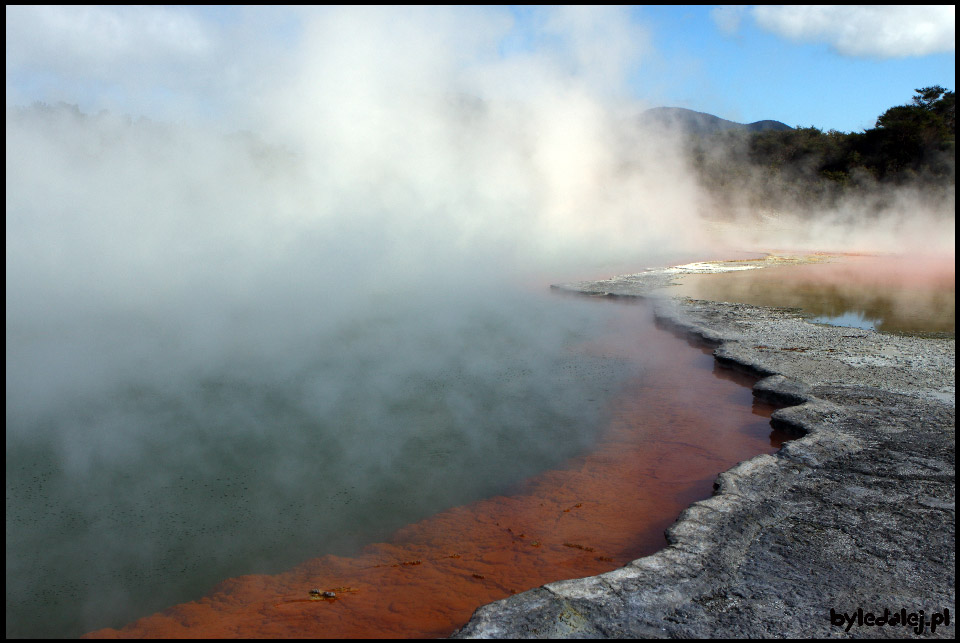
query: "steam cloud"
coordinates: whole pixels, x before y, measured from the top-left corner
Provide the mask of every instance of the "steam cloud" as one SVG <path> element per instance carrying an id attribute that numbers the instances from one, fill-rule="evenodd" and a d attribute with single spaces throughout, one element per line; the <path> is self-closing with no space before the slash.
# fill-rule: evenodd
<path id="1" fill-rule="evenodd" d="M 640 140 L 615 102 L 634 42 L 613 20 L 583 21 L 562 11 L 544 16 L 547 54 L 525 42 L 508 58 L 491 53 L 511 25 L 496 13 L 449 10 L 333 9 L 304 19 L 297 54 L 281 59 L 265 44 L 232 34 L 260 54 L 229 57 L 221 34 L 204 32 L 181 10 L 11 9 L 23 29 L 52 30 L 75 57 L 52 56 L 41 38 L 9 37 L 16 86 L 18 69 L 46 63 L 48 73 L 121 88 L 78 97 L 83 109 L 57 104 L 7 108 L 7 635 L 76 635 L 199 596 L 228 575 L 281 569 L 312 555 L 346 551 L 439 509 L 496 491 L 587 446 L 626 368 L 570 352 L 602 324 L 603 312 L 582 303 L 541 297 L 546 281 L 680 249 L 696 239 L 673 240 L 673 222 L 696 215 L 689 193 L 652 191 L 683 163 L 662 141 L 659 159 L 627 154 Z M 95 51 L 76 25 L 113 43 Z M 136 74 L 145 68 L 156 72 L 156 86 Z M 144 42 L 133 63 L 122 59 Z M 177 75 L 191 61 L 197 71 Z"/>
<path id="2" fill-rule="evenodd" d="M 637 261 L 655 247 L 665 254 L 699 245 L 694 232 L 678 239 L 676 227 L 696 231 L 697 195 L 672 147 L 630 128 L 609 102 L 633 53 L 627 33 L 610 35 L 561 11 L 548 19 L 544 31 L 565 42 L 552 56 L 533 52 L 477 63 L 509 27 L 500 17 L 461 11 L 338 9 L 305 23 L 302 50 L 272 78 L 248 78 L 249 108 L 243 120 L 253 125 L 255 134 L 227 134 L 208 127 L 129 119 L 119 114 L 81 115 L 64 108 L 7 110 L 7 260 L 8 326 L 36 327 L 36 320 L 82 319 L 119 313 L 177 320 L 186 362 L 208 363 L 218 341 L 211 335 L 236 336 L 238 319 L 297 301 L 300 308 L 322 299 L 324 311 L 345 311 L 383 295 L 440 283 L 478 288 L 493 277 L 558 269 L 570 274 L 585 262 Z M 157 50 L 196 51 L 171 35 L 185 21 L 148 16 L 134 20 L 127 38 L 112 37 L 118 57 L 132 37 L 149 33 Z M 296 323 L 300 315 L 285 313 L 283 323 L 314 327 L 327 313 Z M 98 34 L 112 24 L 98 8 L 89 20 Z M 188 22 L 190 42 L 206 42 L 195 25 Z M 258 344 L 259 337 L 249 336 L 237 344 Z M 627 20 L 602 20 L 603 24 L 629 24 Z"/>

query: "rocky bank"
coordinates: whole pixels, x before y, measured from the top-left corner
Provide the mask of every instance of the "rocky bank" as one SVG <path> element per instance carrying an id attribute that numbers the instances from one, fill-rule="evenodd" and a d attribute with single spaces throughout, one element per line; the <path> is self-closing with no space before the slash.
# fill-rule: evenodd
<path id="1" fill-rule="evenodd" d="M 482 607 L 454 637 L 510 638 L 769 637 L 955 637 L 955 339 L 890 335 L 864 330 L 810 324 L 797 311 L 662 297 L 656 301 L 660 321 L 716 345 L 716 360 L 763 375 L 753 393 L 790 405 L 774 413 L 772 421 L 801 434 L 774 455 L 759 455 L 718 476 L 713 497 L 690 506 L 667 532 L 667 548 L 600 576 L 552 583 Z M 604 281 L 567 284 L 557 288 L 598 296 L 650 296 L 676 276 L 676 270 L 641 273 Z M 886 625 L 868 625 L 856 616 L 860 614 L 888 615 Z M 949 609 L 949 625 L 943 622 L 931 633 L 932 614 L 941 620 Z M 918 618 L 922 609 L 923 628 L 893 621 Z M 836 624 L 842 612 L 855 621 Z"/>

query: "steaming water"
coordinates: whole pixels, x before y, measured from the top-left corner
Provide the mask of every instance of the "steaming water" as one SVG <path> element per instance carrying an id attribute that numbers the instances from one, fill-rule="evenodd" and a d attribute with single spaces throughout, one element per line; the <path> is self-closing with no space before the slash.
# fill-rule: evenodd
<path id="1" fill-rule="evenodd" d="M 71 636 L 136 618 L 207 593 L 225 577 L 284 569 L 313 555 L 350 552 L 430 513 L 497 492 L 590 446 L 602 421 L 606 402 L 635 368 L 625 361 L 582 355 L 572 349 L 597 333 L 611 313 L 588 302 L 550 298 L 536 272 L 552 279 L 589 276 L 582 261 L 656 261 L 657 229 L 630 214 L 635 227 L 614 225 L 619 208 L 589 208 L 591 190 L 560 175 L 585 176 L 576 163 L 544 183 L 538 164 L 558 157 L 518 146 L 509 128 L 491 139 L 455 109 L 445 125 L 495 148 L 487 156 L 455 145 L 426 150 L 422 132 L 389 128 L 387 139 L 314 147 L 305 127 L 300 148 L 261 144 L 253 137 L 42 106 L 7 111 L 7 390 L 7 636 Z M 621 185 L 631 196 L 645 184 L 623 179 L 597 186 Z M 415 123 L 434 122 L 418 111 Z M 537 283 L 531 293 L 516 283 Z"/>
<path id="2" fill-rule="evenodd" d="M 285 369 L 256 358 L 237 359 L 217 370 L 136 377 L 110 389 L 76 396 L 58 406 L 36 409 L 7 397 L 7 636 L 72 636 L 104 626 L 118 626 L 172 604 L 199 597 L 224 578 L 247 573 L 277 571 L 318 553 L 348 553 L 432 512 L 490 494 L 583 450 L 593 441 L 607 401 L 634 369 L 623 361 L 581 355 L 573 348 L 602 329 L 608 308 L 577 300 L 523 292 L 502 291 L 472 300 L 437 292 L 383 303 L 372 313 L 309 336 L 295 364 Z M 8 351 L 40 360 L 53 338 L 7 324 Z M 150 334 L 129 324 L 113 335 L 120 342 L 146 341 Z"/>
<path id="3" fill-rule="evenodd" d="M 454 507 L 402 528 L 387 541 L 371 545 L 355 556 L 324 556 L 311 559 L 277 575 L 257 575 L 229 579 L 199 601 L 173 606 L 122 628 L 91 632 L 93 638 L 299 638 L 433 638 L 447 636 L 464 623 L 478 606 L 545 583 L 606 572 L 665 547 L 664 530 L 692 502 L 709 496 L 717 473 L 755 454 L 775 452 L 788 437 L 768 424 L 772 408 L 750 395 L 755 378 L 718 365 L 708 348 L 655 327 L 650 309 L 637 302 L 604 298 L 590 303 L 618 312 L 599 338 L 580 345 L 577 351 L 636 360 L 642 375 L 627 383 L 613 402 L 601 438 L 585 453 L 511 488 L 508 493 Z M 337 600 L 314 602 L 305 597 L 309 587 L 336 590 Z"/>

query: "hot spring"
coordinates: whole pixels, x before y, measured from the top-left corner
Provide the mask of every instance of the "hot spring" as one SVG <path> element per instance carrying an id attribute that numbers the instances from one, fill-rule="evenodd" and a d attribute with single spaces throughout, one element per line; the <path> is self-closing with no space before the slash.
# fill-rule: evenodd
<path id="1" fill-rule="evenodd" d="M 548 295 L 547 280 L 587 275 L 610 262 L 664 261 L 670 227 L 636 219 L 632 197 L 648 185 L 603 160 L 576 155 L 576 163 L 554 167 L 550 137 L 529 126 L 548 126 L 540 116 L 501 123 L 492 105 L 456 102 L 435 93 L 423 94 L 441 121 L 419 114 L 413 122 L 438 132 L 392 125 L 370 140 L 329 138 L 307 125 L 281 144 L 247 132 L 234 133 L 42 104 L 7 110 L 6 342 L 7 346 L 7 636 L 71 636 L 128 621 L 205 594 L 220 580 L 242 574 L 281 571 L 314 555 L 351 553 L 433 513 L 498 493 L 589 448 L 603 429 L 609 402 L 644 367 L 625 358 L 601 357 L 577 348 L 601 333 L 613 309 Z M 624 195 L 600 210 L 607 224 L 580 215 L 599 189 Z M 611 180 L 568 183 L 567 174 L 582 175 L 581 160 Z M 657 214 L 690 211 L 685 201 L 656 202 Z M 438 149 L 424 148 L 431 132 L 443 138 Z"/>
<path id="2" fill-rule="evenodd" d="M 17 395 L 17 364 L 52 360 L 62 370 L 95 367 L 94 349 L 71 335 L 69 324 L 52 328 L 8 326 L 7 464 L 7 636 L 73 636 L 105 626 L 115 626 L 209 591 L 216 582 L 238 574 L 279 571 L 318 553 L 345 554 L 439 510 L 495 494 L 582 451 L 594 442 L 609 401 L 638 369 L 629 360 L 602 358 L 575 349 L 598 333 L 610 316 L 606 308 L 587 302 L 514 290 L 475 296 L 425 291 L 417 296 L 371 302 L 370 314 L 303 336 L 280 357 L 269 361 L 252 346 L 220 364 L 152 372 L 147 358 L 120 380 L 37 407 Z M 152 345 L 162 355 L 164 338 L 146 322 L 116 319 L 101 349 L 120 353 Z"/>

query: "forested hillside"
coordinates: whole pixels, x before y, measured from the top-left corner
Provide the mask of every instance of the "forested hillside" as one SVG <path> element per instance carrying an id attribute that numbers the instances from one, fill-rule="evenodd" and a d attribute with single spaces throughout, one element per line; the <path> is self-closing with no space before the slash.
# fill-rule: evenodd
<path id="1" fill-rule="evenodd" d="M 887 188 L 913 188 L 932 199 L 952 198 L 955 188 L 955 93 L 938 86 L 918 89 L 910 104 L 892 107 L 878 117 L 875 127 L 858 133 L 826 132 L 814 127 L 752 133 L 730 130 L 688 139 L 689 152 L 698 178 L 713 197 L 720 212 L 742 206 L 772 210 L 810 211 L 833 206 L 848 197 L 876 197 L 877 207 L 884 208 L 883 195 L 891 193 Z"/>

